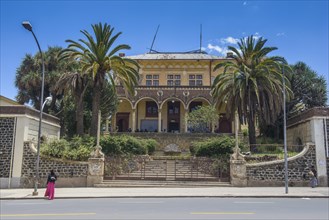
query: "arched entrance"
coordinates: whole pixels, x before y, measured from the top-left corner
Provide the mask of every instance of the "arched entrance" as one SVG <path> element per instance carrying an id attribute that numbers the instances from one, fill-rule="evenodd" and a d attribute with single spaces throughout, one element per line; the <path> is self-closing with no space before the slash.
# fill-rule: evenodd
<path id="1" fill-rule="evenodd" d="M 127 132 L 129 128 L 129 117 L 130 113 L 117 113 L 116 118 L 116 123 L 117 121 L 116 126 L 117 132 Z"/>
<path id="2" fill-rule="evenodd" d="M 232 133 L 232 125 L 231 120 L 228 119 L 225 114 L 221 114 L 220 117 L 218 124 L 218 128 L 216 129 L 215 130 L 216 133 Z"/>
<path id="3" fill-rule="evenodd" d="M 176 101 L 169 101 L 167 104 L 167 122 L 168 132 L 179 132 L 180 130 L 180 111 L 181 113 L 180 106 L 180 102 Z"/>

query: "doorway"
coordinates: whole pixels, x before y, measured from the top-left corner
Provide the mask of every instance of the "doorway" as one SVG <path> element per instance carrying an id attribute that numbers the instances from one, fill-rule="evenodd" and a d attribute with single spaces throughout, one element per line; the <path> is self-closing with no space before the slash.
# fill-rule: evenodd
<path id="1" fill-rule="evenodd" d="M 180 130 L 180 102 L 175 101 L 172 101 L 168 102 L 168 113 L 167 111 L 168 119 L 168 132 L 179 132 Z"/>
<path id="2" fill-rule="evenodd" d="M 129 117 L 130 113 L 117 113 L 116 115 L 116 119 L 117 123 L 116 124 L 117 128 L 117 132 L 127 132 L 129 128 Z"/>

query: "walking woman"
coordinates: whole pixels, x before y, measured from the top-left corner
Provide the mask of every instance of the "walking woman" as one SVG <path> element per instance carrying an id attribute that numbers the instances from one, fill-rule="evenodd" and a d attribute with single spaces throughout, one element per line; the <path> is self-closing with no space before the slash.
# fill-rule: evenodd
<path id="1" fill-rule="evenodd" d="M 51 170 L 49 176 L 48 174 L 47 183 L 47 188 L 45 193 L 45 197 L 48 197 L 49 200 L 53 200 L 54 199 L 55 187 L 55 183 L 57 179 L 57 177 L 54 172 L 55 171 Z"/>
<path id="2" fill-rule="evenodd" d="M 317 172 L 314 166 L 312 166 L 309 172 L 310 178 L 310 184 L 312 188 L 316 187 L 318 184 L 317 176 Z"/>

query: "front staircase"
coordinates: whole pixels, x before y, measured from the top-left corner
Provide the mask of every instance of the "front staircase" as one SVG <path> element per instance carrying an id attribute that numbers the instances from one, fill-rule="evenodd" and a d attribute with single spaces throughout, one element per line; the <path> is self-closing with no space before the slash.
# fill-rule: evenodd
<path id="1" fill-rule="evenodd" d="M 228 182 L 224 182 L 204 181 L 160 181 L 138 180 L 104 180 L 103 182 L 99 184 L 95 184 L 94 187 L 104 187 L 102 188 L 111 187 L 115 187 L 119 188 L 120 187 L 127 188 L 129 187 L 133 188 L 152 187 L 163 187 L 170 188 L 168 187 L 177 188 L 185 188 L 206 187 L 229 187 L 232 185 Z"/>

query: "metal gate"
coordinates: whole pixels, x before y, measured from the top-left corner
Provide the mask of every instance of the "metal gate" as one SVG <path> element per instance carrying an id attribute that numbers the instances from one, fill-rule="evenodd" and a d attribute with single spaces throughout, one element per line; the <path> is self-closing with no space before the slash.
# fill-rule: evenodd
<path id="1" fill-rule="evenodd" d="M 105 174 L 104 179 L 114 179 L 137 180 L 151 180 L 174 181 L 223 181 L 228 182 L 230 178 L 229 164 L 229 160 L 221 160 L 202 157 L 203 158 L 177 159 L 170 157 L 153 158 L 146 156 L 133 156 L 131 157 L 106 157 L 105 164 Z"/>

